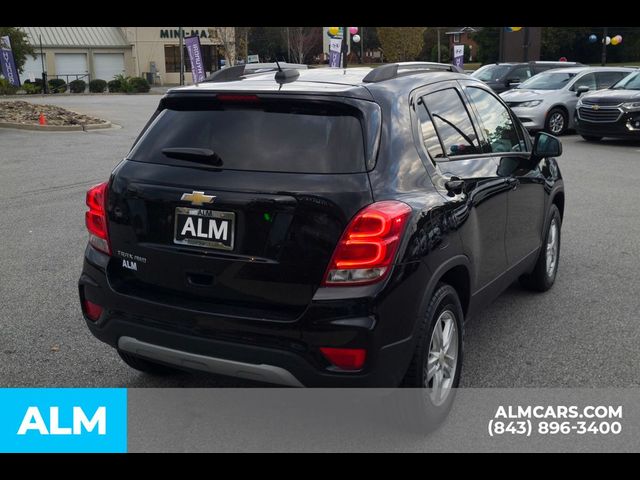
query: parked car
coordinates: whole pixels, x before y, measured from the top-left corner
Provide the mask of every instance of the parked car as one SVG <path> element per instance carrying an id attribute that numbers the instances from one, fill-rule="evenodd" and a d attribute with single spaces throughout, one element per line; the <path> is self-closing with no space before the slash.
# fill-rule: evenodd
<path id="1" fill-rule="evenodd" d="M 609 87 L 625 77 L 634 70 L 630 68 L 618 67 L 573 67 L 575 68 L 556 69 L 541 73 L 524 82 L 516 88 L 500 95 L 518 117 L 526 128 L 530 130 L 542 130 L 557 135 L 562 135 L 568 129 L 574 128 L 574 113 L 579 97 L 587 91 L 601 90 Z"/>
<path id="2" fill-rule="evenodd" d="M 488 85 L 495 91 L 499 93 L 512 89 L 533 76 L 548 70 L 558 68 L 566 68 L 582 66 L 582 64 L 575 62 L 531 61 L 533 62 L 507 63 L 498 63 L 485 65 L 480 68 L 471 74 L 471 76 L 485 82 Z"/>
<path id="3" fill-rule="evenodd" d="M 450 407 L 462 368 L 464 322 L 516 280 L 540 292 L 552 287 L 558 268 L 564 197 L 563 181 L 555 157 L 561 154 L 561 143 L 543 132 L 533 140 L 507 106 L 484 84 L 445 65 L 402 63 L 375 68 L 286 70 L 250 74 L 238 65 L 198 85 L 169 90 L 126 158 L 113 171 L 109 180 L 87 191 L 89 242 L 79 283 L 79 297 L 87 326 L 96 337 L 117 349 L 125 363 L 143 372 L 160 373 L 176 368 L 195 369 L 288 386 L 390 387 L 405 386 L 424 389 L 424 411 L 443 416 Z"/>
<path id="4" fill-rule="evenodd" d="M 576 117 L 576 130 L 586 141 L 598 141 L 605 137 L 640 139 L 640 72 L 636 71 L 606 90 L 588 93 L 581 97 L 577 104 Z"/>

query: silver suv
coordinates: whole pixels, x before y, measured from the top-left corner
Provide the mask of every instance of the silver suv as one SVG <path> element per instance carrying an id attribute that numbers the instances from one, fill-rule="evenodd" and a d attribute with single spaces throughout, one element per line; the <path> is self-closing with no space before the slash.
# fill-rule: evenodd
<path id="1" fill-rule="evenodd" d="M 572 68 L 554 69 L 539 74 L 532 77 L 515 88 L 500 95 L 528 130 L 544 130 L 555 135 L 561 135 L 568 129 L 574 128 L 574 115 L 577 102 L 580 96 L 587 91 L 593 91 L 608 88 L 635 70 L 627 67 L 576 67 Z"/>

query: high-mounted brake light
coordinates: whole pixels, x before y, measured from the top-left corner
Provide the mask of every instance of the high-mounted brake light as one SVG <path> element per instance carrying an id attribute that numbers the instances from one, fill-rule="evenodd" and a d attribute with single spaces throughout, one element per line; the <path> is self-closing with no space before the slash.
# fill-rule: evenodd
<path id="1" fill-rule="evenodd" d="M 381 201 L 370 205 L 357 213 L 345 230 L 334 252 L 324 277 L 323 286 L 330 286 L 362 285 L 377 282 L 386 276 L 395 257 L 407 221 L 412 210 L 407 204 L 397 201 Z"/>
<path id="2" fill-rule="evenodd" d="M 93 247 L 109 255 L 111 254 L 107 227 L 106 206 L 108 182 L 105 182 L 95 186 L 88 190 L 86 196 L 86 203 L 89 208 L 85 215 L 85 223 L 90 235 L 89 242 Z"/>
<path id="3" fill-rule="evenodd" d="M 232 103 L 256 103 L 260 100 L 258 96 L 254 95 L 227 94 L 221 94 L 216 97 L 219 101 L 223 102 Z"/>

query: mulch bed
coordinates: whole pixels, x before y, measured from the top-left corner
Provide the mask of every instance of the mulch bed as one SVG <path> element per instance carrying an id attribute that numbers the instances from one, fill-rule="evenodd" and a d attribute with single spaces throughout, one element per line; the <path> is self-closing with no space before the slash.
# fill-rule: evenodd
<path id="1" fill-rule="evenodd" d="M 108 123 L 105 120 L 69 111 L 56 105 L 36 104 L 24 101 L 0 101 L 0 122 L 16 123 L 28 125 L 35 125 L 39 124 L 40 113 L 44 113 L 48 125 L 82 125 L 99 124 Z"/>

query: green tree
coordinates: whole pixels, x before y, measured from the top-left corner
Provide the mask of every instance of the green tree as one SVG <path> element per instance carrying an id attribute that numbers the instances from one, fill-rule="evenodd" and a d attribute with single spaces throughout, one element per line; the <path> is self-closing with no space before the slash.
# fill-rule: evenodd
<path id="1" fill-rule="evenodd" d="M 499 45 L 500 27 L 484 27 L 472 34 L 473 40 L 477 43 L 478 47 L 477 51 L 475 54 L 478 62 L 485 64 L 498 62 L 499 58 Z"/>
<path id="2" fill-rule="evenodd" d="M 377 32 L 381 45 L 385 61 L 389 62 L 408 61 L 416 60 L 419 56 L 423 48 L 425 27 L 377 27 Z"/>
<path id="3" fill-rule="evenodd" d="M 277 59 L 279 61 L 285 59 L 287 55 L 287 45 L 285 27 L 252 27 L 249 32 L 248 37 L 248 54 L 258 54 L 261 62 L 271 62 Z"/>
<path id="4" fill-rule="evenodd" d="M 0 27 L 0 36 L 9 36 L 16 67 L 21 74 L 22 74 L 24 65 L 27 59 L 27 55 L 34 57 L 34 48 L 27 41 L 27 35 L 16 27 Z"/>

